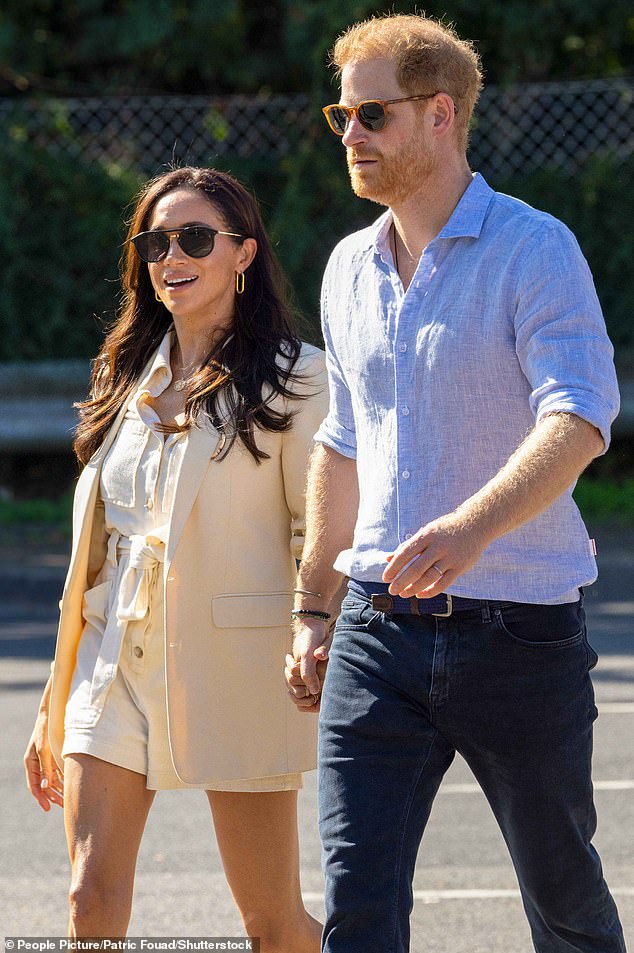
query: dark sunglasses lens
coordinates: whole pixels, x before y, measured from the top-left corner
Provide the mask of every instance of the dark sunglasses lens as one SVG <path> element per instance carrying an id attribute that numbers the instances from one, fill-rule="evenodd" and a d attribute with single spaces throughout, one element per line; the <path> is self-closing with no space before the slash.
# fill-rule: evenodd
<path id="1" fill-rule="evenodd" d="M 379 102 L 370 101 L 364 103 L 358 107 L 358 116 L 359 120 L 363 126 L 372 131 L 378 131 L 382 129 L 385 123 L 385 111 L 383 105 Z"/>
<path id="2" fill-rule="evenodd" d="M 334 105 L 328 112 L 329 119 L 332 127 L 337 134 L 342 135 L 345 133 L 348 122 L 348 114 L 345 109 Z"/>
<path id="3" fill-rule="evenodd" d="M 210 254 L 214 248 L 215 238 L 215 232 L 212 228 L 192 226 L 181 230 L 178 240 L 181 247 L 184 252 L 191 257 L 197 258 L 201 258 Z"/>
<path id="4" fill-rule="evenodd" d="M 167 236 L 160 232 L 146 232 L 138 235 L 132 239 L 132 241 L 140 258 L 146 263 L 159 261 L 166 255 L 169 248 L 169 240 Z"/>

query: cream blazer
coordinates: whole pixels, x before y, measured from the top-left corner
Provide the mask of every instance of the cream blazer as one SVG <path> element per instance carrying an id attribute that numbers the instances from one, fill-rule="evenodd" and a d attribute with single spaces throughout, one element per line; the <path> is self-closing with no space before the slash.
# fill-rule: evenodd
<path id="1" fill-rule="evenodd" d="M 163 567 L 163 581 L 166 612 L 166 688 L 169 738 L 174 768 L 182 781 L 194 784 L 290 773 L 312 769 L 316 762 L 316 718 L 297 711 L 287 694 L 283 672 L 285 654 L 291 645 L 290 615 L 296 564 L 303 548 L 306 464 L 313 436 L 327 412 L 328 400 L 324 353 L 304 343 L 296 368 L 305 378 L 294 390 L 312 395 L 304 400 L 275 399 L 278 405 L 295 411 L 291 429 L 284 433 L 258 432 L 257 445 L 271 456 L 258 465 L 241 443 L 236 442 L 224 460 L 214 459 L 222 435 L 210 425 L 191 428 L 178 475 Z M 49 737 L 55 760 L 61 765 L 65 709 L 83 627 L 82 600 L 105 560 L 107 539 L 102 505 L 98 495 L 102 462 L 126 413 L 125 403 L 102 444 L 80 475 L 74 498 L 72 554 L 62 597 L 49 714 Z"/>

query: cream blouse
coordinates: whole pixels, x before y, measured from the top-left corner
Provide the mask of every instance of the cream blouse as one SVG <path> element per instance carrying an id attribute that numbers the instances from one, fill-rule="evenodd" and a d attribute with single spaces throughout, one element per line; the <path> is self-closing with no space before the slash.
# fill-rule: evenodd
<path id="1" fill-rule="evenodd" d="M 101 472 L 100 491 L 105 511 L 105 522 L 109 537 L 106 561 L 92 589 L 87 591 L 84 598 L 84 619 L 103 633 L 92 681 L 91 707 L 95 721 L 103 708 L 109 687 L 116 676 L 121 650 L 128 622 L 151 624 L 151 601 L 159 596 L 155 588 L 160 581 L 176 481 L 187 443 L 188 432 L 167 434 L 160 431 L 160 418 L 147 402 L 149 398 L 159 396 L 171 383 L 170 353 L 172 342 L 172 329 L 166 334 L 148 372 L 139 385 L 116 437 L 104 460 Z"/>

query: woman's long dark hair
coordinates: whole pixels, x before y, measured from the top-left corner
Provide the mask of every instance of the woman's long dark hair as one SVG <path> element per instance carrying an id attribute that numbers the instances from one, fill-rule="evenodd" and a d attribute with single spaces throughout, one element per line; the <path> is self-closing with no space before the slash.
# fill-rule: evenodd
<path id="1" fill-rule="evenodd" d="M 205 415 L 226 434 L 225 454 L 238 437 L 258 463 L 268 455 L 256 446 L 256 428 L 277 432 L 290 429 L 293 414 L 276 411 L 270 404 L 276 396 L 295 397 L 288 384 L 299 378 L 293 371 L 301 346 L 288 300 L 287 285 L 262 223 L 256 200 L 233 176 L 213 169 L 183 167 L 155 177 L 140 192 L 130 224 L 128 239 L 149 227 L 150 216 L 158 200 L 175 189 L 186 188 L 203 194 L 221 217 L 225 229 L 257 240 L 257 254 L 245 274 L 245 293 L 236 296 L 233 324 L 212 346 L 199 372 L 193 377 L 186 398 L 184 427 L 190 427 L 200 415 Z M 80 418 L 73 450 L 84 465 L 103 441 L 118 412 L 136 384 L 152 353 L 159 345 L 173 319 L 161 301 L 156 301 L 147 265 L 141 262 L 129 240 L 121 260 L 122 307 L 93 366 L 90 398 L 79 404 Z"/>

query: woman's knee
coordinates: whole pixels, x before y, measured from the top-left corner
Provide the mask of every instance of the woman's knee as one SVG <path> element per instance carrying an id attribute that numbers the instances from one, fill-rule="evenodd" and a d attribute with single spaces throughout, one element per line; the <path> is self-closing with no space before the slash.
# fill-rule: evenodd
<path id="1" fill-rule="evenodd" d="M 96 867 L 87 864 L 74 871 L 69 894 L 69 907 L 71 923 L 78 929 L 95 929 L 98 936 L 104 930 L 111 931 L 112 935 L 124 936 L 130 914 L 132 897 L 132 886 L 121 882 L 121 878 L 117 878 Z"/>

